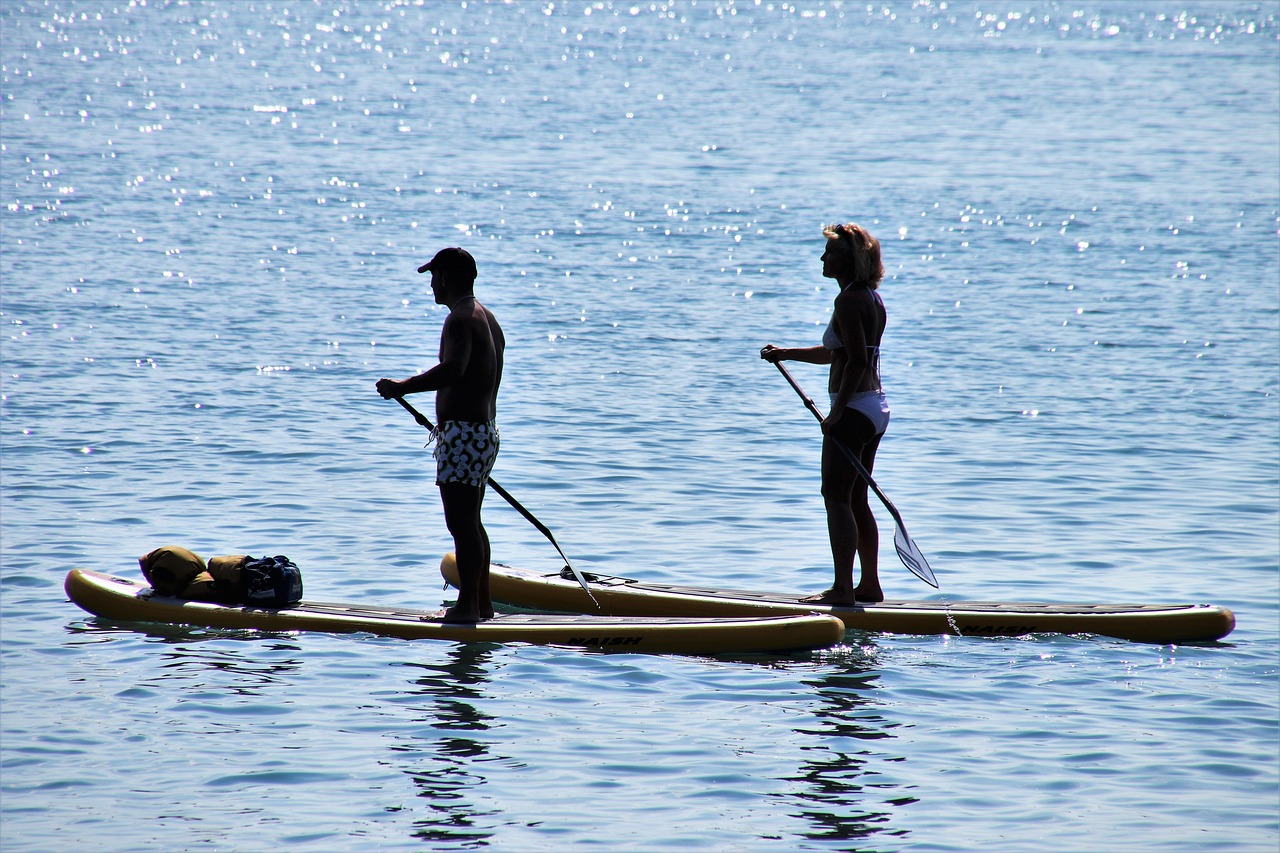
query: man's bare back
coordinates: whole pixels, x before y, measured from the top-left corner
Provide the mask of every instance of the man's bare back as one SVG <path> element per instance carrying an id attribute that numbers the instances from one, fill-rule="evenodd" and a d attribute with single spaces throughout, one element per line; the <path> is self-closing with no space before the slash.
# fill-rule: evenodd
<path id="1" fill-rule="evenodd" d="M 496 318 L 472 296 L 461 299 L 452 308 L 441 330 L 440 364 L 459 364 L 460 374 L 454 382 L 437 389 L 436 410 L 438 419 L 480 422 L 494 420 L 496 416 L 496 399 L 502 376 L 505 338 Z"/>

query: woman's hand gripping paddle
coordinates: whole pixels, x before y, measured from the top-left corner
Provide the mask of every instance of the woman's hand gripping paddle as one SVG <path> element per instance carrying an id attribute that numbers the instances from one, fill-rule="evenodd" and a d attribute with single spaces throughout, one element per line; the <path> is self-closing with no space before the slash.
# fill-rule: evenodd
<path id="1" fill-rule="evenodd" d="M 883 493 L 860 460 L 843 442 L 833 436 L 828 436 L 843 453 L 856 471 L 868 484 L 892 516 L 895 523 L 894 545 L 900 560 L 912 573 L 936 589 L 939 585 L 926 559 L 914 541 L 908 534 L 899 512 L 887 496 Z M 800 397 L 819 422 L 823 421 L 823 416 L 811 398 L 807 395 L 780 361 L 772 362 Z"/>
<path id="2" fill-rule="evenodd" d="M 550 530 L 493 479 L 489 479 L 488 484 L 505 500 L 549 540 L 592 602 L 598 609 L 602 608 L 591 592 L 585 579 L 561 549 Z M 434 430 L 433 424 L 401 396 L 393 398 L 408 411 L 420 425 L 429 430 Z"/>

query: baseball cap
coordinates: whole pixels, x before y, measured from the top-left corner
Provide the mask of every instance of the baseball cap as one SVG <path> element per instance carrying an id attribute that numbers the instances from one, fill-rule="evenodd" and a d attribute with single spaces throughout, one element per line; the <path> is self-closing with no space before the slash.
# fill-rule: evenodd
<path id="1" fill-rule="evenodd" d="M 459 247 L 449 247 L 441 250 L 427 263 L 418 268 L 419 273 L 434 271 L 444 273 L 456 273 L 461 274 L 473 280 L 477 277 L 477 269 L 473 257 L 465 250 Z"/>

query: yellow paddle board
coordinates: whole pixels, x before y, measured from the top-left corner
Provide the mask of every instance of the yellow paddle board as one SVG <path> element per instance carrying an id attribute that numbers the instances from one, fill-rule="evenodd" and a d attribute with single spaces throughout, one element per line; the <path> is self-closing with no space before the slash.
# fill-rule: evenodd
<path id="1" fill-rule="evenodd" d="M 653 583 L 627 578 L 586 574 L 588 585 L 600 606 L 598 610 L 569 572 L 540 574 L 495 563 L 491 568 L 490 583 L 493 600 L 540 610 L 631 616 L 736 617 L 797 614 L 819 612 L 839 618 L 847 629 L 906 634 L 946 634 L 966 636 L 1013 636 L 1042 633 L 1094 634 L 1148 643 L 1166 643 L 1219 640 L 1235 627 L 1235 617 L 1229 609 L 1207 604 L 1148 605 L 1128 604 L 1048 604 L 958 601 L 952 602 L 898 600 L 852 606 L 832 606 L 803 602 L 800 595 L 688 587 Z M 456 585 L 457 574 L 453 554 L 447 554 L 440 565 L 444 580 Z"/>
<path id="2" fill-rule="evenodd" d="M 500 643 L 517 642 L 649 653 L 707 654 L 777 652 L 822 648 L 838 644 L 844 635 L 843 623 L 828 615 L 805 614 L 779 616 L 722 618 L 688 617 L 636 617 L 530 614 L 504 614 L 476 623 L 441 622 L 428 611 L 388 607 L 304 601 L 283 610 L 218 604 L 155 595 L 145 583 L 94 571 L 74 569 L 67 576 L 63 587 L 70 600 L 88 612 L 110 620 L 285 632 L 316 631 L 339 633 L 364 632 L 397 638 Z"/>

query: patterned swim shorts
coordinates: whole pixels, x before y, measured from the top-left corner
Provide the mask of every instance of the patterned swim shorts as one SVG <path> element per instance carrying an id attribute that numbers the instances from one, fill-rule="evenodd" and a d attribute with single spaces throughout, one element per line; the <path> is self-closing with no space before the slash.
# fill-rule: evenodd
<path id="1" fill-rule="evenodd" d="M 436 443 L 434 454 L 437 466 L 437 485 L 460 483 L 477 487 L 486 485 L 499 450 L 499 434 L 496 422 L 443 421 L 433 433 Z"/>

